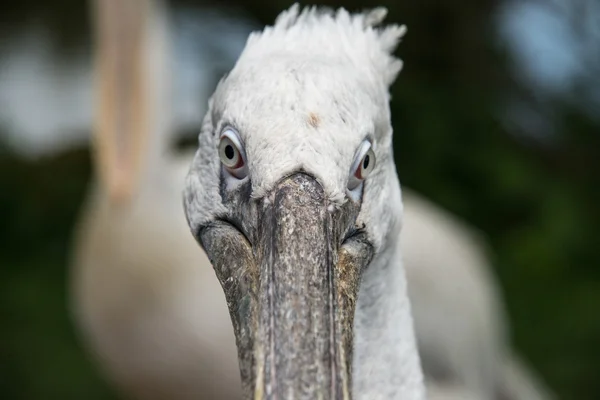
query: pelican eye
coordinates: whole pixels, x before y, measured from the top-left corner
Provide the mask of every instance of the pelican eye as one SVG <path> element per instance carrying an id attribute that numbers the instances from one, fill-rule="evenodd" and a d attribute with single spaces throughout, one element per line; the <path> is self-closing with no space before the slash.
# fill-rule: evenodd
<path id="1" fill-rule="evenodd" d="M 237 133 L 232 128 L 228 128 L 220 135 L 219 149 L 219 157 L 224 168 L 229 174 L 238 179 L 242 179 L 246 177 L 247 173 L 245 154 L 241 141 Z"/>
<path id="2" fill-rule="evenodd" d="M 351 168 L 348 183 L 348 189 L 352 191 L 358 188 L 361 183 L 366 179 L 373 170 L 376 163 L 375 155 L 370 142 L 366 140 L 362 142 L 357 151 Z"/>

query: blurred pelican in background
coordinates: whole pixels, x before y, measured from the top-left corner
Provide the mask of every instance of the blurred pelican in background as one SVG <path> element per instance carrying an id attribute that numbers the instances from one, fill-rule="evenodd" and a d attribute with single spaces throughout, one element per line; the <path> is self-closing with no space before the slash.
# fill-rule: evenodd
<path id="1" fill-rule="evenodd" d="M 95 32 L 94 85 L 95 106 L 86 109 L 84 100 L 91 91 L 89 66 L 84 62 L 70 69 L 75 79 L 70 96 L 62 98 L 62 106 L 74 112 L 56 112 L 57 123 L 83 130 L 89 129 L 92 114 L 95 120 L 93 148 L 97 176 L 85 203 L 74 241 L 72 292 L 73 314 L 83 342 L 96 359 L 104 374 L 127 397 L 139 399 L 236 399 L 241 393 L 234 338 L 222 291 L 206 257 L 189 233 L 180 202 L 183 180 L 193 153 L 173 151 L 174 132 L 200 124 L 210 88 L 198 84 L 200 61 L 194 54 L 207 34 L 200 27 L 210 19 L 189 12 L 170 31 L 167 10 L 160 1 L 95 0 L 92 8 Z M 418 195 L 404 187 L 405 219 L 402 240 L 418 342 L 431 399 L 524 400 L 547 399 L 551 397 L 509 349 L 502 300 L 484 252 L 483 241 L 468 227 Z M 228 23 L 226 29 L 218 29 L 222 48 L 223 70 L 232 64 L 252 24 Z M 170 32 L 175 35 L 175 55 L 171 54 Z M 172 92 L 170 76 L 175 76 Z"/>
<path id="2" fill-rule="evenodd" d="M 181 190 L 191 155 L 171 153 L 169 146 L 170 119 L 166 47 L 167 32 L 162 4 L 143 0 L 97 0 L 92 3 L 96 37 L 95 70 L 97 100 L 94 151 L 98 179 L 87 199 L 77 231 L 74 249 L 72 290 L 74 317 L 85 345 L 96 358 L 104 373 L 126 397 L 141 399 L 218 399 L 236 398 L 239 392 L 237 359 L 233 334 L 222 291 L 206 256 L 191 237 L 182 211 Z"/>

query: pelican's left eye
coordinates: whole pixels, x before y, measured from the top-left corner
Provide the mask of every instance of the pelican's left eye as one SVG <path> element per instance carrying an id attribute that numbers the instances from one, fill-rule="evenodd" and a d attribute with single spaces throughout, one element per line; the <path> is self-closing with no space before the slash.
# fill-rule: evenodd
<path id="1" fill-rule="evenodd" d="M 221 135 L 219 145 L 219 156 L 222 164 L 227 172 L 236 178 L 241 179 L 246 178 L 247 172 L 245 154 L 241 141 L 237 133 L 232 129 L 228 127 Z"/>
<path id="2" fill-rule="evenodd" d="M 374 168 L 376 160 L 375 155 L 372 149 L 370 141 L 365 140 L 360 146 L 356 154 L 355 159 L 352 165 L 348 182 L 348 189 L 353 190 L 357 188 L 363 180 L 367 178 Z"/>

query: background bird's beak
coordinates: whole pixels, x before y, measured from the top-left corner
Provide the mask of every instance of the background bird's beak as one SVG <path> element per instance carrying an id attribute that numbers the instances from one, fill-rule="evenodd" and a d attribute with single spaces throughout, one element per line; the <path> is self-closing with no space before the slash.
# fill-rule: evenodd
<path id="1" fill-rule="evenodd" d="M 94 58 L 95 76 L 96 109 L 94 133 L 96 163 L 100 177 L 112 201 L 121 202 L 127 200 L 133 191 L 133 186 L 140 168 L 145 141 L 148 130 L 148 92 L 144 53 L 146 48 L 148 14 L 151 9 L 151 0 L 94 0 L 92 20 L 94 24 L 96 45 Z"/>
<path id="2" fill-rule="evenodd" d="M 241 373 L 247 398 L 264 399 L 350 399 L 353 319 L 361 272 L 372 258 L 372 246 L 360 235 L 347 236 L 356 218 L 359 206 L 351 204 L 333 211 L 328 210 L 328 201 L 320 184 L 307 174 L 296 174 L 281 181 L 266 201 L 251 214 L 257 222 L 255 234 L 251 235 L 252 245 L 238 229 L 225 222 L 218 223 L 202 230 L 200 238 L 210 258 L 225 291 L 237 339 Z"/>

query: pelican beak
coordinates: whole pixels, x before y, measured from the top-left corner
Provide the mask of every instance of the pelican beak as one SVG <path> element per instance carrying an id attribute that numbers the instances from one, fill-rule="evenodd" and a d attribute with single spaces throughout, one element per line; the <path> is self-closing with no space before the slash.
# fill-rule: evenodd
<path id="1" fill-rule="evenodd" d="M 123 202 L 130 197 L 140 168 L 148 128 L 148 80 L 145 69 L 144 52 L 146 48 L 147 28 L 146 24 L 150 10 L 150 2 L 146 0 L 123 1 L 119 0 L 95 0 L 93 4 L 93 16 L 95 39 L 95 53 L 94 58 L 96 105 L 94 140 L 96 163 L 100 177 L 111 199 L 116 202 Z"/>
<path id="2" fill-rule="evenodd" d="M 371 260 L 374 251 L 364 234 L 355 232 L 354 227 L 360 205 L 350 202 L 338 208 L 331 207 L 322 187 L 313 177 L 299 173 L 280 181 L 269 195 L 268 200 L 262 199 L 257 206 L 241 212 L 237 221 L 218 221 L 200 230 L 199 238 L 210 258 L 225 292 L 236 336 L 245 398 L 266 399 L 351 399 L 351 368 L 353 341 L 353 320 L 361 273 Z"/>

